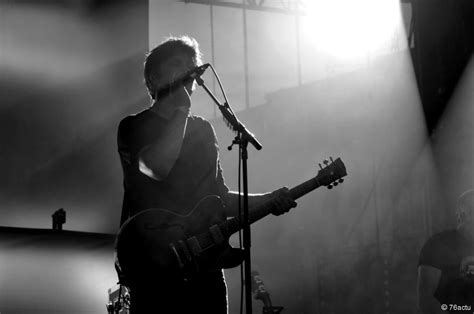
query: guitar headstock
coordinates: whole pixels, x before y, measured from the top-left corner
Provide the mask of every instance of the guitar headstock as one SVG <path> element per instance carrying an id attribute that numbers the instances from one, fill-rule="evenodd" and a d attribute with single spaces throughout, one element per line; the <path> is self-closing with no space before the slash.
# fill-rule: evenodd
<path id="1" fill-rule="evenodd" d="M 320 169 L 316 178 L 320 184 L 328 187 L 328 189 L 332 189 L 333 186 L 336 186 L 344 181 L 342 178 L 347 175 L 346 169 L 344 164 L 340 158 L 337 158 L 335 161 L 331 156 L 329 160 L 323 160 L 324 168 L 320 163 L 319 165 Z"/>

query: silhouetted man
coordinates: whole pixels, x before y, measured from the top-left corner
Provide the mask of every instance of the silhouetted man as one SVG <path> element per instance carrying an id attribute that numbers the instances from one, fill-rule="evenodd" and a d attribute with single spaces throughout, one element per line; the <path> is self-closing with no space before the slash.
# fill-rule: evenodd
<path id="1" fill-rule="evenodd" d="M 458 200 L 456 210 L 458 225 L 456 229 L 442 232 L 434 235 L 426 242 L 421 251 L 418 270 L 418 304 L 424 314 L 433 313 L 473 313 L 474 309 L 474 190 L 469 190 L 461 195 Z"/>
<path id="2" fill-rule="evenodd" d="M 176 215 L 186 215 L 200 200 L 209 195 L 219 195 L 225 205 L 224 212 L 217 214 L 227 216 L 235 216 L 237 212 L 238 194 L 230 191 L 225 184 L 219 160 L 218 145 L 214 130 L 208 121 L 190 113 L 191 97 L 195 82 L 185 82 L 184 86 L 162 93 L 163 87 L 188 71 L 201 64 L 201 57 L 197 40 L 184 36 L 179 38 L 169 38 L 151 51 L 146 58 L 144 69 L 145 82 L 152 100 L 152 106 L 137 114 L 126 117 L 121 121 L 118 132 L 118 147 L 124 175 L 124 195 L 121 225 L 138 213 L 150 208 L 163 208 Z M 172 276 L 163 276 L 155 277 L 152 270 L 140 278 L 127 278 L 131 291 L 131 313 L 227 313 L 227 291 L 222 270 L 203 272 L 187 281 L 178 280 Z M 254 194 L 248 199 L 250 207 L 273 198 L 276 205 L 274 214 L 282 214 L 297 205 L 289 195 L 287 187 L 270 193 Z"/>

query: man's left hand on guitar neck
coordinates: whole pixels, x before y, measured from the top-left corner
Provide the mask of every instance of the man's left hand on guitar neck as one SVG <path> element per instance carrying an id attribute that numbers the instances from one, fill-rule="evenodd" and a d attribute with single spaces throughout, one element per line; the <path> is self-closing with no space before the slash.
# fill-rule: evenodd
<path id="1" fill-rule="evenodd" d="M 270 201 L 273 202 L 274 210 L 273 208 L 272 214 L 278 216 L 283 214 L 287 212 L 292 208 L 296 207 L 298 205 L 295 201 L 291 196 L 287 187 L 283 187 L 279 189 L 267 194 L 269 198 Z"/>

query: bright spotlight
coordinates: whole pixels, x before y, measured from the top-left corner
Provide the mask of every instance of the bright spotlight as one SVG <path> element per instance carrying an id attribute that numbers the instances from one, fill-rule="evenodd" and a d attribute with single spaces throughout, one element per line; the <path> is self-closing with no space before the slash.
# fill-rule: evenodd
<path id="1" fill-rule="evenodd" d="M 302 3 L 307 15 L 301 21 L 302 40 L 307 40 L 318 50 L 333 56 L 345 59 L 356 58 L 371 53 L 378 53 L 383 46 L 390 43 L 393 39 L 398 27 L 402 26 L 399 0 L 326 0 L 307 0 Z"/>

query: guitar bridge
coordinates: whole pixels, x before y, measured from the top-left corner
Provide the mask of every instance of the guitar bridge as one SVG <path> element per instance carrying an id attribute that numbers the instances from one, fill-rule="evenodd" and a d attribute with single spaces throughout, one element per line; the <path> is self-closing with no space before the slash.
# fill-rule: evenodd
<path id="1" fill-rule="evenodd" d="M 224 243 L 224 237 L 218 225 L 214 225 L 209 228 L 209 229 L 211 236 L 215 244 L 221 244 L 223 241 Z"/>

